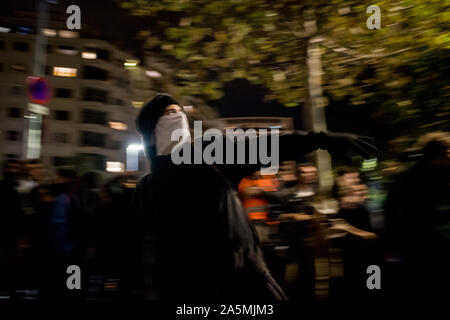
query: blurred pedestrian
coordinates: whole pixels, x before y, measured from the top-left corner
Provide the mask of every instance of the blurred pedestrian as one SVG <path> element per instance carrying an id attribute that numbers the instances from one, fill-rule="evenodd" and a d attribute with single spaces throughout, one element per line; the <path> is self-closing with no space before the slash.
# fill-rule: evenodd
<path id="1" fill-rule="evenodd" d="M 57 299 L 70 297 L 72 295 L 66 286 L 67 275 L 66 270 L 69 265 L 81 265 L 81 253 L 85 245 L 84 231 L 85 223 L 81 207 L 81 203 L 79 198 L 75 193 L 77 181 L 77 176 L 75 171 L 69 168 L 58 168 L 53 184 L 46 186 L 42 186 L 36 194 L 37 198 L 35 203 L 37 210 L 37 228 L 39 248 L 38 255 L 41 262 L 41 266 L 40 271 L 42 279 L 41 286 L 43 298 Z"/>
<path id="2" fill-rule="evenodd" d="M 20 234 L 20 228 L 23 212 L 19 194 L 16 189 L 18 183 L 21 166 L 17 160 L 7 160 L 3 166 L 3 179 L 0 183 L 0 201 L 2 208 L 0 211 L 0 292 L 6 291 L 5 294 L 9 295 L 13 289 L 13 281 L 16 277 L 14 271 L 13 261 L 17 252 L 18 241 Z"/>
<path id="3" fill-rule="evenodd" d="M 395 253 L 397 257 L 405 261 L 406 265 L 405 289 L 401 289 L 403 293 L 412 294 L 416 293 L 420 290 L 435 293 L 438 287 L 442 287 L 450 284 L 450 277 L 448 273 L 450 266 L 450 259 L 448 253 L 450 248 L 450 136 L 447 132 L 432 132 L 420 138 L 416 146 L 416 154 L 421 155 L 412 167 L 399 175 L 397 183 L 393 184 L 389 191 L 385 210 L 388 240 L 390 249 Z M 414 278 L 413 284 L 408 280 Z"/>

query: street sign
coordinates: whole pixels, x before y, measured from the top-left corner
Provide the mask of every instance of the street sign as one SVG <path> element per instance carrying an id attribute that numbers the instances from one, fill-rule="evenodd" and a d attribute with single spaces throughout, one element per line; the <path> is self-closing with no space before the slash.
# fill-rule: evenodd
<path id="1" fill-rule="evenodd" d="M 50 101 L 51 97 L 51 90 L 50 86 L 46 80 L 42 77 L 28 76 L 26 80 L 27 89 L 28 95 L 30 101 L 36 104 L 45 105 Z"/>
<path id="2" fill-rule="evenodd" d="M 43 115 L 49 115 L 49 108 L 45 106 L 38 104 L 36 104 L 28 103 L 28 110 L 33 113 Z"/>

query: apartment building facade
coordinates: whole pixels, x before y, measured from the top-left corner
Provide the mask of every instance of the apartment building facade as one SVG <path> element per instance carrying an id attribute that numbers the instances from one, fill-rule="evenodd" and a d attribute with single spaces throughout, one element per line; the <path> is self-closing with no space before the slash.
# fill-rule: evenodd
<path id="1" fill-rule="evenodd" d="M 126 167 L 127 146 L 138 143 L 134 120 L 144 100 L 152 96 L 151 79 L 145 76 L 145 70 L 138 65 L 135 58 L 108 42 L 103 40 L 78 38 L 78 33 L 66 30 L 45 29 L 46 42 L 44 50 L 46 54 L 46 63 L 39 69 L 50 85 L 53 96 L 48 105 L 48 114 L 43 116 L 40 159 L 49 168 L 73 164 L 83 170 L 98 170 L 121 171 Z M 31 115 L 25 82 L 27 76 L 33 75 L 36 35 L 12 30 L 1 30 L 0 37 L 0 124 L 1 131 L 0 142 L 0 160 L 27 158 L 27 150 L 28 128 Z M 139 170 L 146 171 L 145 161 L 140 160 Z M 133 81 L 138 81 L 134 90 Z"/>

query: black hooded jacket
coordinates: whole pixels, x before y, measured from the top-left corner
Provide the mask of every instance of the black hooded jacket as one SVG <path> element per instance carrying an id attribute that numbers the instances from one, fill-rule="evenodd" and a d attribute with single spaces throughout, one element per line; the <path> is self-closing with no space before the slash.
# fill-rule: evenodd
<path id="1" fill-rule="evenodd" d="M 128 230 L 135 236 L 129 238 L 129 252 L 139 258 L 140 234 L 150 233 L 156 240 L 154 255 L 156 266 L 154 277 L 157 281 L 156 294 L 158 299 L 185 301 L 204 301 L 247 300 L 258 301 L 287 299 L 284 293 L 271 276 L 265 263 L 257 237 L 248 220 L 234 189 L 240 179 L 260 169 L 263 164 L 259 162 L 250 165 L 228 164 L 209 165 L 201 164 L 174 164 L 170 156 L 161 156 L 153 157 L 151 155 L 152 173 L 145 176 L 138 183 L 131 205 Z M 324 146 L 323 136 L 313 133 L 296 132 L 289 134 L 281 134 L 279 138 L 279 161 L 289 160 Z M 199 151 L 191 146 L 191 155 Z M 135 280 L 139 281 L 139 274 L 135 273 Z M 249 150 L 248 139 L 245 149 Z"/>
<path id="2" fill-rule="evenodd" d="M 137 223 L 156 238 L 155 255 L 156 265 L 157 295 L 158 299 L 188 301 L 223 301 L 223 299 L 284 299 L 283 293 L 271 276 L 265 264 L 257 238 L 247 219 L 235 192 L 226 179 L 212 166 L 174 165 L 169 156 L 160 156 L 155 159 L 154 172 L 142 178 L 138 184 L 132 203 L 130 212 Z"/>

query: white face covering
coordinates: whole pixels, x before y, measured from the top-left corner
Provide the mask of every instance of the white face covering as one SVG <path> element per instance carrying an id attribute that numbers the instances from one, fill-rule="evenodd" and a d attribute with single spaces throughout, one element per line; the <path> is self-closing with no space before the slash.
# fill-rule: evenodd
<path id="1" fill-rule="evenodd" d="M 169 155 L 177 144 L 187 142 L 191 139 L 188 121 L 186 115 L 182 112 L 177 112 L 160 117 L 156 125 L 154 130 L 154 134 L 156 145 L 156 151 L 157 155 Z"/>

